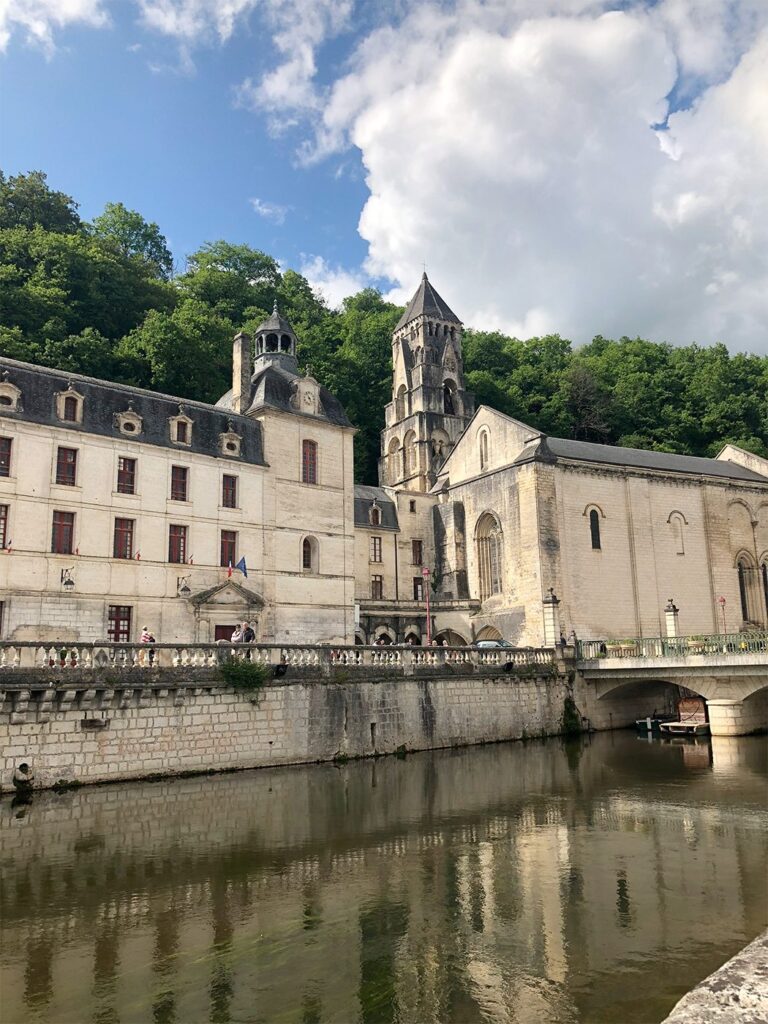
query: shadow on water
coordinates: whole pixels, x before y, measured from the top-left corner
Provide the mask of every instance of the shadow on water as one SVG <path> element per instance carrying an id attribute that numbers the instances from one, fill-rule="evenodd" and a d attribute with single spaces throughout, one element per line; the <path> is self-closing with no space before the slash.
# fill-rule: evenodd
<path id="1" fill-rule="evenodd" d="M 684 992 L 765 927 L 768 886 L 764 868 L 768 742 L 764 737 L 693 744 L 661 743 L 626 732 L 418 754 L 365 762 L 36 794 L 34 802 L 0 801 L 3 928 L 1 971 L 4 1018 L 10 1021 L 187 1024 L 206 1021 L 337 1022 L 570 1021 L 658 1021 Z"/>

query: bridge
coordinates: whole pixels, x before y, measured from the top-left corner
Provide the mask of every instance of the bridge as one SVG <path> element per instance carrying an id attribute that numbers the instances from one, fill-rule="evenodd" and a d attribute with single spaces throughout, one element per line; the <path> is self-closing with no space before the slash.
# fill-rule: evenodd
<path id="1" fill-rule="evenodd" d="M 577 641 L 577 668 L 586 683 L 593 684 L 597 699 L 614 698 L 638 692 L 644 685 L 664 683 L 685 688 L 706 700 L 712 735 L 739 735 L 768 730 L 768 631 L 737 634 L 718 634 L 675 637 L 633 638 L 619 641 L 595 640 Z"/>

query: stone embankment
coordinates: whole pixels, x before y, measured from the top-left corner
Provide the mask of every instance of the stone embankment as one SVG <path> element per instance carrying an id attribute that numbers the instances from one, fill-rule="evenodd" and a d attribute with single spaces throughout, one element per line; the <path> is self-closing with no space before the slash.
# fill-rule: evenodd
<path id="1" fill-rule="evenodd" d="M 0 670 L 0 777 L 3 789 L 10 789 L 14 771 L 23 762 L 31 766 L 37 787 L 356 758 L 402 751 L 456 746 L 552 735 L 571 729 L 623 726 L 658 706 L 662 695 L 651 685 L 640 698 L 613 702 L 596 699 L 589 687 L 579 681 L 566 652 L 547 650 L 515 653 L 515 663 L 476 651 L 405 651 L 351 648 L 251 648 L 251 664 L 260 664 L 267 680 L 253 689 L 236 689 L 222 679 L 221 648 L 185 649 L 177 656 L 159 646 L 151 663 L 146 649 L 100 645 L 98 649 L 48 657 L 41 667 L 35 650 L 35 668 L 9 664 Z"/>
<path id="2" fill-rule="evenodd" d="M 768 1019 L 768 931 L 766 931 L 720 968 L 705 979 L 678 1002 L 663 1024 L 764 1024 Z"/>

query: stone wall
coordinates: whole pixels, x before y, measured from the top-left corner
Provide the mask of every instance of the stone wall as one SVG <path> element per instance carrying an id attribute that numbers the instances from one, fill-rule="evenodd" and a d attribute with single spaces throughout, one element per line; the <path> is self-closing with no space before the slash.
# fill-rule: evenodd
<path id="1" fill-rule="evenodd" d="M 271 683 L 256 691 L 236 691 L 217 682 L 209 670 L 125 670 L 116 683 L 114 673 L 75 673 L 65 682 L 46 682 L 38 672 L 4 672 L 0 720 L 0 776 L 4 788 L 10 788 L 14 768 L 24 761 L 32 766 L 38 786 L 52 786 L 60 780 L 93 783 L 125 778 L 321 761 L 409 750 L 457 746 L 560 733 L 565 699 L 572 694 L 579 714 L 600 730 L 625 725 L 661 706 L 660 688 L 650 685 L 633 699 L 597 701 L 592 688 L 543 666 L 536 677 L 526 668 L 518 675 L 489 670 L 481 675 L 445 672 L 420 678 L 367 673 L 365 681 L 352 679 L 348 670 L 338 669 L 326 680 L 319 680 L 316 670 L 291 670 L 291 680 Z"/>

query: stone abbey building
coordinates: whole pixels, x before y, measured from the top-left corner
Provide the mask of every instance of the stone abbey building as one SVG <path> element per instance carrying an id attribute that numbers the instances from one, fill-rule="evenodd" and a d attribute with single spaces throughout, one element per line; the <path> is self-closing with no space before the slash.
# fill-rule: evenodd
<path id="1" fill-rule="evenodd" d="M 0 358 L 0 639 L 137 640 L 145 624 L 161 642 L 227 639 L 238 621 L 253 621 L 259 641 L 280 643 L 425 642 L 429 586 L 432 635 L 456 643 L 502 636 L 521 646 L 544 643 L 544 607 L 556 594 L 561 630 L 586 638 L 659 636 L 670 596 L 680 610 L 680 630 L 688 634 L 768 628 L 768 461 L 729 445 L 713 460 L 555 439 L 488 407 L 476 408 L 464 385 L 461 322 L 424 276 L 392 337 L 393 387 L 383 429 L 379 487 L 354 486 L 353 428 L 339 402 L 312 377 L 298 374 L 295 333 L 276 308 L 251 338 L 241 333 L 233 342 L 233 387 L 214 406 Z"/>

